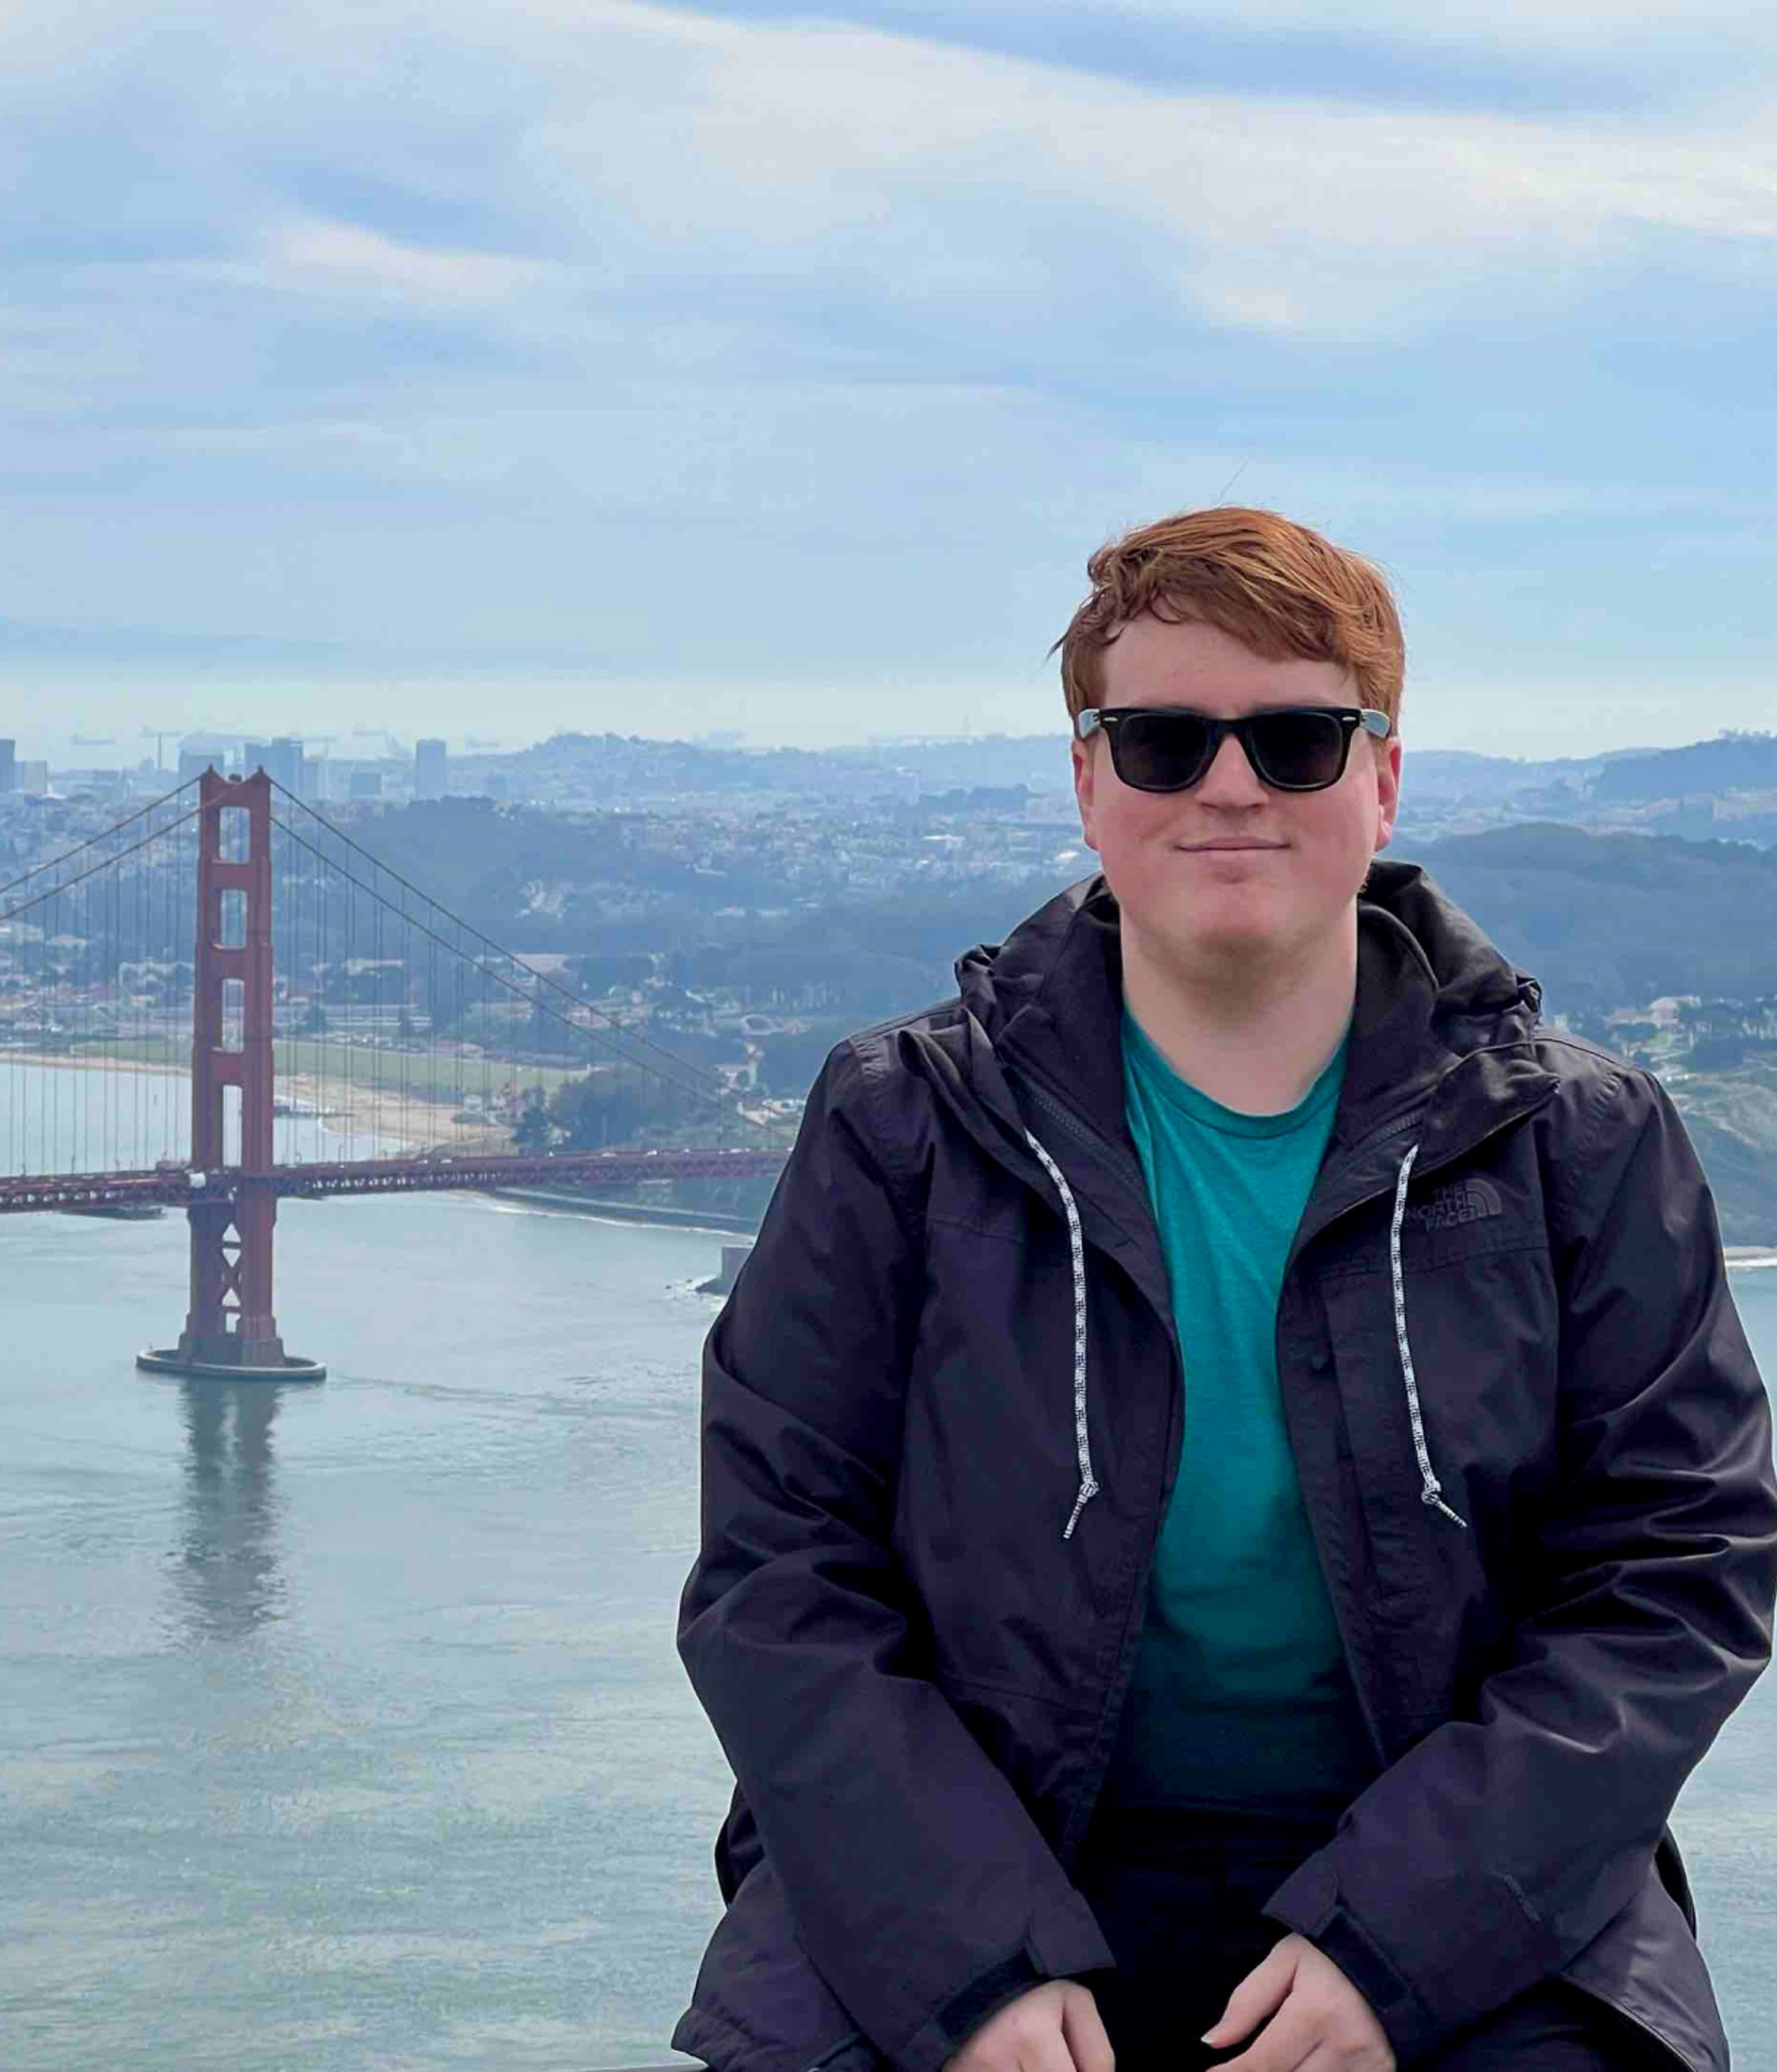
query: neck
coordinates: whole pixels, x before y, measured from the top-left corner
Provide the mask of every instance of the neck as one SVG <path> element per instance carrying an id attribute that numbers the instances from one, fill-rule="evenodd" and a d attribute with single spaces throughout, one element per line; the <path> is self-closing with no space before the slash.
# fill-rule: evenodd
<path id="1" fill-rule="evenodd" d="M 1220 960 L 1184 961 L 1121 919 L 1124 993 L 1126 1008 L 1174 1071 L 1199 1091 L 1239 1113 L 1281 1114 L 1301 1102 L 1331 1059 L 1349 1025 L 1356 991 L 1356 918 L 1355 901 L 1338 926 L 1321 939 L 1268 961 L 1243 950 Z"/>

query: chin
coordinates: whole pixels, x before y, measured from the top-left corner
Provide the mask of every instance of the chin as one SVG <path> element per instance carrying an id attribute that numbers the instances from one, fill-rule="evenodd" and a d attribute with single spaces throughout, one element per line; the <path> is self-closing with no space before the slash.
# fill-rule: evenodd
<path id="1" fill-rule="evenodd" d="M 1159 926 L 1147 932 L 1168 957 L 1183 964 L 1223 963 L 1264 955 L 1282 946 L 1286 937 L 1268 917 L 1257 915 L 1226 916 L 1211 922 L 1199 912 L 1187 925 Z"/>

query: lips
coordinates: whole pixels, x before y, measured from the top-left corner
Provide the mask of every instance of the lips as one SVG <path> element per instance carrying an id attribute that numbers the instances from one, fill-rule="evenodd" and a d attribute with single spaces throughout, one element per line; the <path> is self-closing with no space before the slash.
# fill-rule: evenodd
<path id="1" fill-rule="evenodd" d="M 1280 843 L 1244 842 L 1220 842 L 1199 845 L 1185 844 L 1178 845 L 1190 853 L 1270 853 L 1280 850 L 1287 845 Z"/>

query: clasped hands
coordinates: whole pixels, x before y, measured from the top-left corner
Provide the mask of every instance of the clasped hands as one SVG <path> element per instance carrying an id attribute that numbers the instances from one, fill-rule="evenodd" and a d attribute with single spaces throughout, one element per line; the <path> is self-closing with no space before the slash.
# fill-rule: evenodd
<path id="1" fill-rule="evenodd" d="M 1387 2037 L 1368 2001 L 1333 1962 L 1304 1938 L 1287 1934 L 1234 1991 L 1220 2020 L 1201 2040 L 1215 2049 L 1231 2049 L 1265 2025 L 1256 2041 L 1237 2057 L 1224 2060 L 1218 2072 L 1394 2072 L 1396 2060 Z M 944 2072 L 1113 2072 L 1114 2055 L 1089 1988 L 1073 1980 L 1051 1980 L 1022 1995 L 989 2018 L 947 2063 Z"/>

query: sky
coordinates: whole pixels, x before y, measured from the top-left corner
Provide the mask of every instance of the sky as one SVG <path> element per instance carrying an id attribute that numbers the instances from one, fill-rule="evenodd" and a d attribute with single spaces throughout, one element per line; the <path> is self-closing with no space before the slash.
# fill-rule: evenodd
<path id="1" fill-rule="evenodd" d="M 1699 0 L 1374 0 L 1361 15 L 1307 0 L 964 0 L 788 10 L 538 0 L 307 0 L 299 6 L 0 0 L 0 726 L 24 754 L 130 758 L 148 727 L 352 738 L 362 728 L 520 744 L 562 729 L 822 745 L 901 734 L 1040 731 L 1063 723 L 1051 645 L 1084 593 L 1086 556 L 1111 534 L 1170 511 L 1228 500 L 1277 508 L 1380 561 L 1396 584 L 1409 635 L 1406 744 L 1553 756 L 1776 726 L 1777 9 Z"/>

